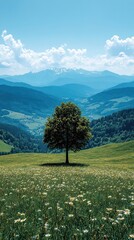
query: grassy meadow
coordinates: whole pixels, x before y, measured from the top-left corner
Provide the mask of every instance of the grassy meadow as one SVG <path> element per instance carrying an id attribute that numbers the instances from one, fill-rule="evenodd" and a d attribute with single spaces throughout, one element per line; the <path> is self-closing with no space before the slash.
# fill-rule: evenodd
<path id="1" fill-rule="evenodd" d="M 7 152 L 7 153 L 11 151 L 12 147 L 13 146 L 11 146 L 8 144 L 7 144 L 1 140 L 0 141 L 0 152 Z"/>
<path id="2" fill-rule="evenodd" d="M 14 239 L 23 240 L 31 239 L 76 240 L 126 240 L 134 238 L 134 228 L 133 230 L 134 218 L 133 212 L 134 206 L 134 155 L 134 141 L 123 143 L 113 144 L 69 154 L 70 160 L 70 166 L 64 164 L 65 158 L 65 154 L 13 154 L 0 156 L 0 189 L 1 193 L 0 208 L 0 223 L 1 221 L 0 236 L 1 240 L 10 240 Z"/>

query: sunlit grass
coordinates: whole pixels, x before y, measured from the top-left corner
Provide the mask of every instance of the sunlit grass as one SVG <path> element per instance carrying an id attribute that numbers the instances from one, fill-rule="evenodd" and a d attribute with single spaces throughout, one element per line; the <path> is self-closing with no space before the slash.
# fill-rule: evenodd
<path id="1" fill-rule="evenodd" d="M 1 220 L 1 232 L 0 239 L 58 239 L 56 240 L 65 239 L 69 240 L 74 239 L 106 239 L 110 240 L 117 239 L 131 239 L 134 233 L 132 229 L 133 221 L 134 194 L 133 177 L 133 164 L 134 156 L 133 152 L 134 142 L 130 142 L 121 144 L 114 144 L 89 150 L 81 151 L 75 154 L 70 152 L 70 160 L 71 164 L 68 168 L 63 164 L 64 160 L 65 154 L 19 154 L 4 156 L 0 156 L 1 170 L 0 188 L 1 192 L 1 210 L 0 214 Z"/>
<path id="2" fill-rule="evenodd" d="M 0 141 L 0 152 L 7 152 L 7 153 L 11 151 L 12 147 L 13 146 L 11 146 L 8 144 L 7 144 L 1 140 Z"/>

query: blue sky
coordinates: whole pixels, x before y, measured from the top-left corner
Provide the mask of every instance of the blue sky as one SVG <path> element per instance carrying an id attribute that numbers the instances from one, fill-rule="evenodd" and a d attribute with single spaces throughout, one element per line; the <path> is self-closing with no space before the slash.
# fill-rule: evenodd
<path id="1" fill-rule="evenodd" d="M 121 49 L 120 53 L 116 48 L 117 54 L 116 58 L 122 56 L 122 62 L 127 55 L 125 51 L 126 48 L 133 52 L 134 46 L 133 38 L 134 34 L 133 30 L 134 18 L 134 0 L 22 0 L 0 0 L 0 33 L 2 34 L 5 29 L 6 31 L 3 36 L 5 36 L 3 43 L 3 37 L 0 38 L 0 44 L 8 45 L 10 52 L 9 56 L 14 49 L 10 46 L 12 41 L 8 42 L 6 36 L 10 36 L 10 41 L 12 35 L 12 40 L 17 41 L 20 39 L 24 49 L 30 50 L 37 54 L 42 54 L 45 52 L 45 61 L 46 61 L 46 51 L 49 49 L 62 47 L 67 50 L 66 58 L 70 53 L 68 53 L 67 49 L 81 50 L 86 49 L 86 55 L 84 51 L 79 58 L 84 55 L 85 59 L 80 61 L 84 61 L 88 60 L 89 70 L 102 70 L 105 68 L 119 73 L 134 74 L 130 68 L 132 68 L 133 58 L 132 54 L 129 54 L 129 64 L 128 69 L 122 70 L 117 67 L 112 65 L 113 61 L 113 48 L 112 51 L 112 62 L 108 63 L 108 67 L 104 60 L 104 55 L 109 56 L 109 52 L 111 55 L 111 48 L 109 48 L 110 44 L 116 45 Z M 29 69 L 25 62 L 23 69 L 24 53 L 16 57 L 16 49 L 14 55 L 14 68 L 13 70 L 11 62 L 7 59 L 0 57 L 0 74 L 3 74 L 9 72 L 9 74 L 17 74 L 30 71 L 33 71 L 31 62 L 29 62 Z M 52 66 L 61 66 L 56 64 L 57 59 L 47 59 L 47 60 L 51 64 L 41 65 L 41 67 L 37 66 L 35 71 L 41 70 Z M 19 71 L 15 70 L 15 61 L 19 58 L 18 65 L 19 63 Z M 75 67 L 74 63 L 69 65 L 61 64 L 64 67 Z M 98 68 L 93 62 L 96 58 L 99 63 Z M 0 56 L 4 53 L 2 46 L 0 49 Z M 102 58 L 105 63 L 100 67 L 100 62 Z M 115 38 L 111 40 L 114 35 L 119 36 L 119 39 Z M 78 63 L 76 67 L 82 67 L 82 64 Z M 73 53 L 77 53 L 72 51 L 70 57 L 74 57 Z M 107 40 L 112 42 L 107 46 Z M 123 43 L 123 49 L 122 46 L 122 41 L 128 41 Z M 66 62 L 64 58 L 62 62 Z M 27 55 L 27 62 L 29 57 Z M 21 62 L 23 56 L 23 61 Z"/>

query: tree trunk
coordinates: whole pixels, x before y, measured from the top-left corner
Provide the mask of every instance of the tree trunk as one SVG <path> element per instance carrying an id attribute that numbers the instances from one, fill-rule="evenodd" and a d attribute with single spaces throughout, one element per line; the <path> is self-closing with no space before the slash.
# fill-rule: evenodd
<path id="1" fill-rule="evenodd" d="M 69 164 L 69 160 L 68 151 L 68 144 L 66 147 L 66 164 Z"/>
<path id="2" fill-rule="evenodd" d="M 68 151 L 68 129 L 67 127 L 66 136 L 66 164 L 69 164 L 69 160 Z"/>

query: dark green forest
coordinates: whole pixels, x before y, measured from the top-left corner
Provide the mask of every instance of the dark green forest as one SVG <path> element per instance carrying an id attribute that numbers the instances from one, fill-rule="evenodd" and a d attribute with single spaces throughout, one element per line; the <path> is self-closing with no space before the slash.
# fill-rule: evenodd
<path id="1" fill-rule="evenodd" d="M 43 143 L 40 138 L 36 138 L 27 132 L 15 126 L 7 124 L 0 123 L 0 140 L 2 140 L 6 143 L 13 146 L 12 150 L 11 151 L 12 153 L 21 152 L 40 152 L 46 149 L 45 148 L 43 144 Z"/>
<path id="2" fill-rule="evenodd" d="M 97 120 L 93 120 L 91 123 L 93 138 L 91 139 L 86 147 L 89 148 L 103 145 L 111 143 L 125 142 L 126 141 L 133 140 L 134 138 L 134 109 L 127 109 L 129 110 L 124 110 L 114 113 L 111 115 L 104 117 L 101 118 Z"/>

